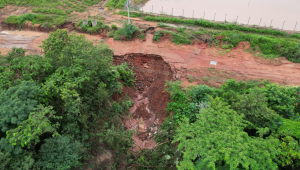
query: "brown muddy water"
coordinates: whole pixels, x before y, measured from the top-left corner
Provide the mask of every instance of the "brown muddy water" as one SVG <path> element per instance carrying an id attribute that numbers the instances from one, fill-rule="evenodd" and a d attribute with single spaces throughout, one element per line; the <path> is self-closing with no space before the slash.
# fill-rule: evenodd
<path id="1" fill-rule="evenodd" d="M 271 27 L 279 29 L 290 30 L 294 30 L 296 25 L 296 31 L 300 31 L 300 0 L 149 0 L 141 10 L 145 12 L 152 12 L 153 7 L 153 13 L 172 15 L 172 8 L 173 10 L 173 16 L 183 16 L 189 18 L 203 18 L 209 20 L 223 21 L 234 22 L 241 24 L 258 25 L 262 26 Z"/>

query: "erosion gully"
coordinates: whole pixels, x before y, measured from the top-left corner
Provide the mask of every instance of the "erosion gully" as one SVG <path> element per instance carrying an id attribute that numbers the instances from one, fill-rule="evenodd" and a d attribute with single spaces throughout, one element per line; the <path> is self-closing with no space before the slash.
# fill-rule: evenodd
<path id="1" fill-rule="evenodd" d="M 133 138 L 135 145 L 133 148 L 133 151 L 137 151 L 141 149 L 152 149 L 156 144 L 154 140 L 154 136 L 158 131 L 159 126 L 164 120 L 167 114 L 166 111 L 167 103 L 170 101 L 169 96 L 164 90 L 164 86 L 167 81 L 173 79 L 173 73 L 169 64 L 163 60 L 162 56 L 150 54 L 132 53 L 133 54 L 119 55 L 114 55 L 114 63 L 118 65 L 125 62 L 134 70 L 136 78 L 134 87 L 123 87 L 123 96 L 127 95 L 134 100 L 134 104 L 130 111 L 130 116 L 126 117 L 123 125 L 129 129 L 134 131 Z"/>

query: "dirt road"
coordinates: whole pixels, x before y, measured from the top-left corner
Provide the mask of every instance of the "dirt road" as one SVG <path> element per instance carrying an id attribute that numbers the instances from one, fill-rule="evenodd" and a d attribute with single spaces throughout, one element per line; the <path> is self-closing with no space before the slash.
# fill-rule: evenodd
<path id="1" fill-rule="evenodd" d="M 248 43 L 242 43 L 240 44 L 229 52 L 211 47 L 207 47 L 203 45 L 196 44 L 191 46 L 189 45 L 181 45 L 179 46 L 172 43 L 167 39 L 159 43 L 152 42 L 153 34 L 147 32 L 146 41 L 135 40 L 133 41 L 116 41 L 111 38 L 105 39 L 99 36 L 86 35 L 86 38 L 93 41 L 99 41 L 103 39 L 114 51 L 115 55 L 122 55 L 130 53 L 154 54 L 162 56 L 165 61 L 169 63 L 176 74 L 176 79 L 181 79 L 185 81 L 189 70 L 194 70 L 206 68 L 210 68 L 210 67 L 222 70 L 226 70 L 229 72 L 237 72 L 240 76 L 237 77 L 244 80 L 251 79 L 267 79 L 273 82 L 289 85 L 300 85 L 300 64 L 290 62 L 283 57 L 279 59 L 263 59 L 262 57 L 258 57 L 245 51 L 249 47 Z M 22 47 L 31 51 L 39 52 L 42 50 L 38 46 L 42 44 L 42 41 L 48 37 L 48 33 L 44 33 L 25 31 L 3 31 L 0 34 L 0 51 L 5 55 L 10 48 L 14 46 L 18 47 Z M 210 61 L 217 61 L 217 66 L 210 66 Z"/>

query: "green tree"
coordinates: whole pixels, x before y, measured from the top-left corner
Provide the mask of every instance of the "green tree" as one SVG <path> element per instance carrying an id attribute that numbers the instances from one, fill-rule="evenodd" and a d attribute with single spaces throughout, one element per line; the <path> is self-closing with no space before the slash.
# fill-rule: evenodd
<path id="1" fill-rule="evenodd" d="M 251 88 L 257 87 L 261 87 L 262 85 L 262 83 L 255 81 L 245 81 L 247 82 L 241 81 L 237 82 L 236 80 L 232 79 L 228 80 L 227 80 L 225 84 L 221 85 L 220 84 L 220 89 L 216 91 L 216 95 L 225 99 L 230 105 L 237 101 L 237 97 L 238 95 L 248 93 Z"/>
<path id="2" fill-rule="evenodd" d="M 25 150 L 23 150 L 21 146 L 11 145 L 11 143 L 9 143 L 9 140 L 5 138 L 2 138 L 0 141 L 0 167 L 1 169 L 10 170 L 29 170 L 33 168 L 35 161 L 33 152 Z"/>
<path id="3" fill-rule="evenodd" d="M 44 41 L 42 46 L 45 52 L 44 57 L 36 55 L 25 55 L 25 50 L 16 47 L 7 57 L 0 57 L 0 126 L 2 131 L 7 133 L 0 133 L 1 141 L 0 160 L 1 166 L 7 169 L 68 169 L 76 167 L 84 159 L 88 158 L 88 150 L 93 152 L 92 148 L 98 146 L 100 138 L 95 132 L 109 135 L 102 137 L 106 144 L 110 142 L 114 143 L 118 147 L 112 147 L 117 152 L 124 151 L 131 146 L 131 133 L 120 126 L 119 116 L 128 110 L 132 103 L 128 97 L 116 101 L 112 100 L 113 95 L 121 92 L 123 84 L 132 86 L 134 82 L 134 73 L 125 63 L 118 66 L 113 66 L 113 51 L 109 49 L 107 45 L 101 43 L 94 45 L 92 41 L 86 40 L 84 36 L 79 36 L 75 34 L 69 35 L 66 30 L 58 30 L 50 34 L 49 38 Z M 104 123 L 113 124 L 113 126 L 106 127 Z"/>
<path id="4" fill-rule="evenodd" d="M 43 48 L 45 58 L 51 58 L 52 60 L 52 65 L 56 67 L 57 67 L 57 65 L 61 56 L 60 55 L 62 51 L 69 42 L 70 40 L 68 34 L 68 32 L 64 30 L 57 30 L 57 31 L 50 33 L 49 37 L 44 41 L 41 47 Z M 77 48 L 73 49 L 76 50 L 76 49 Z"/>
<path id="5" fill-rule="evenodd" d="M 279 118 L 279 115 L 277 114 L 272 110 L 267 107 L 267 103 L 266 102 L 267 100 L 262 90 L 258 88 L 255 88 L 248 93 L 250 94 L 245 94 L 237 96 L 237 100 L 236 102 L 232 104 L 232 109 L 234 109 L 238 114 L 242 114 L 244 115 L 246 120 L 251 122 L 254 126 L 254 128 L 257 127 L 261 128 L 264 127 L 272 127 L 272 122 Z"/>
<path id="6" fill-rule="evenodd" d="M 179 142 L 178 148 L 183 150 L 183 158 L 178 167 L 180 169 L 219 169 L 223 168 L 228 169 L 236 169 L 241 168 L 257 170 L 264 169 L 277 169 L 277 164 L 272 160 L 279 154 L 280 149 L 276 148 L 279 140 L 271 138 L 263 139 L 262 135 L 268 132 L 268 128 L 264 129 L 259 129 L 260 137 L 249 137 L 247 133 L 244 130 L 248 123 L 243 120 L 243 115 L 239 115 L 233 110 L 232 110 L 219 98 L 214 99 L 210 96 L 209 101 L 209 108 L 201 110 L 201 114 L 197 115 L 198 120 L 194 123 L 189 123 L 189 119 L 185 119 L 180 124 L 173 142 Z"/>
<path id="7" fill-rule="evenodd" d="M 49 119 L 52 118 L 52 119 L 57 118 L 55 119 L 59 118 L 55 116 L 55 112 L 52 109 L 52 107 L 43 107 L 42 105 L 38 105 L 34 112 L 31 112 L 27 120 L 23 121 L 20 125 L 20 126 L 14 129 L 7 131 L 7 137 L 12 145 L 16 145 L 20 143 L 23 148 L 26 144 L 27 145 L 31 146 L 31 142 L 33 142 L 33 145 L 37 144 L 40 140 L 39 136 L 47 132 L 53 134 L 53 136 L 58 135 L 57 131 L 56 131 L 59 126 L 59 124 L 58 123 L 53 125 L 50 121 Z"/>
<path id="8" fill-rule="evenodd" d="M 281 152 L 278 156 L 278 164 L 284 167 L 287 166 L 292 166 L 290 167 L 297 169 L 300 165 L 300 147 L 299 143 L 300 135 L 300 120 L 283 119 L 283 123 L 281 127 L 278 130 L 277 134 L 275 134 L 280 140 L 279 148 L 281 148 Z"/>
<path id="9" fill-rule="evenodd" d="M 298 102 L 297 97 L 299 100 L 299 93 L 296 88 L 291 88 L 281 87 L 280 88 L 278 84 L 266 84 L 264 89 L 264 93 L 267 99 L 268 107 L 270 108 L 280 115 L 285 118 L 294 118 L 298 116 L 300 115 L 295 111 L 295 108 Z"/>
<path id="10" fill-rule="evenodd" d="M 73 141 L 71 140 L 73 139 L 68 136 L 57 136 L 57 137 L 46 139 L 44 144 L 42 145 L 38 155 L 40 159 L 37 161 L 36 165 L 43 170 L 47 170 L 47 169 L 51 170 L 54 169 L 65 170 L 70 169 L 76 167 L 80 165 L 81 153 L 80 151 L 82 147 L 81 143 L 77 141 Z"/>
<path id="11" fill-rule="evenodd" d="M 144 169 L 146 168 L 142 166 L 153 166 L 157 167 L 157 169 L 175 169 L 182 157 L 182 155 L 181 150 L 178 149 L 176 144 L 172 143 L 173 140 L 175 135 L 177 134 L 176 129 L 178 125 L 175 118 L 172 116 L 165 119 L 165 120 L 160 126 L 156 135 L 155 136 L 155 142 L 158 144 L 154 148 L 150 150 L 146 149 L 141 152 L 136 156 L 137 158 L 137 164 L 142 165 L 139 169 Z"/>
<path id="12" fill-rule="evenodd" d="M 3 59 L 0 65 L 0 81 L 1 79 L 0 89 L 7 89 L 11 86 L 13 86 L 19 84 L 21 80 L 32 81 L 37 81 L 38 83 L 42 83 L 49 74 L 51 74 L 51 69 L 52 67 L 50 63 L 50 59 L 44 58 L 40 56 L 36 55 L 29 55 L 25 56 L 25 52 L 27 51 L 21 48 L 17 48 L 13 47 L 11 52 L 9 52 L 7 57 Z"/>
<path id="13" fill-rule="evenodd" d="M 5 132 L 10 129 L 14 128 L 21 124 L 23 121 L 27 119 L 30 113 L 31 112 L 35 109 L 38 103 L 37 98 L 39 88 L 34 82 L 22 81 L 21 84 L 14 87 L 10 87 L 7 91 L 2 91 L 0 94 L 0 126 L 2 131 Z"/>

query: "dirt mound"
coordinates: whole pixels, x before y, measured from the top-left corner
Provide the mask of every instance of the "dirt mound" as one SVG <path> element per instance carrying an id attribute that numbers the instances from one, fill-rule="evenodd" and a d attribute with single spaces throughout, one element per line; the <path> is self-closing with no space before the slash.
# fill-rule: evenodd
<path id="1" fill-rule="evenodd" d="M 153 137 L 157 132 L 159 126 L 164 120 L 166 116 L 166 111 L 167 103 L 170 101 L 168 93 L 164 92 L 164 86 L 167 80 L 171 80 L 173 77 L 173 73 L 171 68 L 169 64 L 163 60 L 162 56 L 149 54 L 133 53 L 135 54 L 117 55 L 114 56 L 114 62 L 117 66 L 122 63 L 128 63 L 129 67 L 132 67 L 136 75 L 135 86 L 131 88 L 127 87 L 123 88 L 124 93 L 123 95 L 127 94 L 134 102 L 134 106 L 130 110 L 131 117 L 127 117 L 124 124 L 127 128 L 135 131 L 133 138 L 136 145 L 133 149 L 135 151 L 146 148 L 149 149 L 153 148 L 155 144 Z"/>

